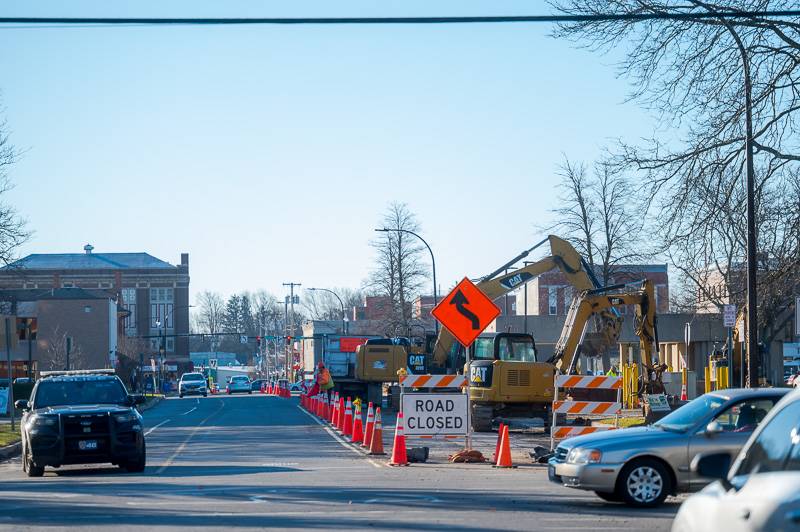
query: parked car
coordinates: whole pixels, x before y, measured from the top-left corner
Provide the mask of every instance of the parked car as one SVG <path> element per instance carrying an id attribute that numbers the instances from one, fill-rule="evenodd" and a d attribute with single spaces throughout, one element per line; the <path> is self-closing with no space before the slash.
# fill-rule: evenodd
<path id="1" fill-rule="evenodd" d="M 185 373 L 182 376 L 178 386 L 179 397 L 181 398 L 185 395 L 201 395 L 207 398 L 208 392 L 207 382 L 205 376 L 201 373 Z"/>
<path id="2" fill-rule="evenodd" d="M 238 393 L 243 393 L 252 394 L 252 391 L 250 381 L 248 377 L 243 375 L 236 375 L 231 378 L 226 388 L 226 392 L 229 394 Z"/>
<path id="3" fill-rule="evenodd" d="M 266 386 L 269 382 L 265 379 L 257 379 L 252 381 L 251 380 L 250 387 L 251 391 L 254 391 L 259 392 L 261 389 L 262 385 Z"/>
<path id="4" fill-rule="evenodd" d="M 146 464 L 146 449 L 141 416 L 134 406 L 144 403 L 144 396 L 129 395 L 120 379 L 110 370 L 86 370 L 78 371 L 43 372 L 34 387 L 30 401 L 22 399 L 15 402 L 15 407 L 24 411 L 21 422 L 22 450 L 22 470 L 30 477 L 42 477 L 46 466 L 60 467 L 67 464 L 112 463 L 132 472 L 143 472 Z"/>
<path id="5" fill-rule="evenodd" d="M 549 462 L 549 479 L 568 487 L 593 491 L 605 501 L 624 502 L 633 506 L 650 507 L 660 505 L 670 493 L 697 491 L 711 481 L 688 470 L 692 459 L 701 452 L 726 452 L 732 457 L 736 455 L 760 422 L 788 390 L 784 388 L 734 389 L 716 391 L 703 395 L 669 414 L 651 426 L 599 432 L 565 440 L 558 446 Z"/>
<path id="6" fill-rule="evenodd" d="M 752 435 L 730 468 L 730 457 L 725 453 L 705 453 L 695 458 L 691 468 L 698 474 L 711 479 L 719 479 L 700 492 L 689 497 L 682 505 L 673 523 L 672 532 L 697 532 L 750 530 L 757 531 L 800 530 L 800 433 L 800 391 L 793 391 L 781 401 Z"/>

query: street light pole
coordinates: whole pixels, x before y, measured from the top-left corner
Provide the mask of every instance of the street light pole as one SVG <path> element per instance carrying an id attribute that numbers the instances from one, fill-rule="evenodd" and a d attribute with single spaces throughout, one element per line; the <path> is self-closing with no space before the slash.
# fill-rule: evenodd
<path id="1" fill-rule="evenodd" d="M 322 291 L 327 292 L 333 294 L 337 298 L 339 302 L 341 307 L 342 317 L 342 334 L 344 335 L 347 333 L 346 328 L 346 316 L 345 307 L 342 299 L 337 293 L 332 290 L 323 288 L 307 288 L 307 290 L 312 291 Z"/>
<path id="2" fill-rule="evenodd" d="M 404 229 L 384 228 L 374 230 L 377 232 L 395 232 L 411 234 L 423 242 L 423 243 L 427 248 L 431 256 L 433 279 L 433 286 L 434 308 L 438 303 L 436 273 L 435 258 L 431 248 L 427 242 L 418 234 L 412 231 Z M 438 320 L 434 320 L 435 330 L 438 337 L 439 327 Z"/>
<path id="3" fill-rule="evenodd" d="M 746 249 L 747 254 L 747 374 L 746 387 L 758 387 L 759 367 L 759 360 L 757 330 L 757 265 L 756 256 L 757 250 L 755 218 L 755 195 L 754 142 L 752 108 L 752 85 L 749 58 L 746 48 L 738 33 L 727 18 L 720 16 L 719 19 L 733 38 L 741 55 L 744 81 L 746 134 L 745 144 L 746 158 L 746 192 L 747 196 L 746 213 L 747 235 Z M 699 0 L 690 0 L 694 5 L 702 8 L 713 14 L 720 14 L 715 8 Z"/>

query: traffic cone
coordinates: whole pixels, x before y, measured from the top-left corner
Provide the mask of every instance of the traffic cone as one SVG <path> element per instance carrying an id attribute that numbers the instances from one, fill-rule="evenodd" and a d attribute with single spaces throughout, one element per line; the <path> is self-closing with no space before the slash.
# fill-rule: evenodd
<path id="1" fill-rule="evenodd" d="M 393 445 L 391 458 L 388 465 L 395 466 L 407 466 L 408 464 L 404 431 L 403 413 L 399 412 L 397 415 L 396 428 Z"/>
<path id="2" fill-rule="evenodd" d="M 337 419 L 336 428 L 338 432 L 343 432 L 344 428 L 345 408 L 345 398 L 340 396 L 339 400 L 338 409 L 338 414 Z"/>
<path id="3" fill-rule="evenodd" d="M 338 393 L 334 393 L 332 397 L 332 402 L 329 406 L 329 413 L 328 420 L 331 425 L 335 425 L 336 411 L 338 407 Z"/>
<path id="4" fill-rule="evenodd" d="M 493 467 L 500 468 L 510 468 L 514 467 L 512 463 L 510 446 L 509 435 L 509 430 L 508 426 L 504 426 L 502 436 L 499 452 L 496 463 Z"/>
<path id="5" fill-rule="evenodd" d="M 369 455 L 385 455 L 383 447 L 381 414 L 381 410 L 379 406 L 375 413 L 375 418 L 373 430 L 371 436 L 369 451 Z"/>
<path id="6" fill-rule="evenodd" d="M 343 426 L 343 434 L 348 437 L 352 436 L 353 430 L 353 411 L 352 407 L 351 398 L 349 397 L 347 398 Z"/>
<path id="7" fill-rule="evenodd" d="M 498 429 L 498 435 L 497 439 L 496 446 L 494 453 L 492 456 L 492 461 L 496 462 L 499 454 L 500 447 L 505 425 L 501 422 Z"/>
<path id="8" fill-rule="evenodd" d="M 363 442 L 364 438 L 361 407 L 359 403 L 355 408 L 354 417 L 353 428 L 351 440 L 352 443 L 359 443 Z"/>
<path id="9" fill-rule="evenodd" d="M 262 382 L 260 388 L 260 392 L 261 394 L 265 394 L 265 386 L 266 386 L 264 382 Z"/>
<path id="10" fill-rule="evenodd" d="M 371 442 L 375 419 L 374 414 L 373 404 L 371 401 L 368 405 L 367 417 L 362 446 L 363 447 L 369 449 Z"/>

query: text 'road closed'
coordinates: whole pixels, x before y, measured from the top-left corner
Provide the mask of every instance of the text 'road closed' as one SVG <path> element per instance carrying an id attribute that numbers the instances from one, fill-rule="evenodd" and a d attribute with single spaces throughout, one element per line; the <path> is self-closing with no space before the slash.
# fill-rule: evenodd
<path id="1" fill-rule="evenodd" d="M 459 393 L 445 394 L 422 394 L 412 393 L 402 395 L 402 406 L 405 422 L 405 434 L 410 435 L 464 435 L 467 431 L 467 396 Z"/>

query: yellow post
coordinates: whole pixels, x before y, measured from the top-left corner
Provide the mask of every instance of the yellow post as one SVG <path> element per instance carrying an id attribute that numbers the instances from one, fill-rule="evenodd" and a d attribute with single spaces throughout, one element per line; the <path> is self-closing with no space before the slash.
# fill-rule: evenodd
<path id="1" fill-rule="evenodd" d="M 705 367 L 704 370 L 704 376 L 705 380 L 704 385 L 704 389 L 705 393 L 709 393 L 711 390 L 711 372 L 709 367 Z"/>

